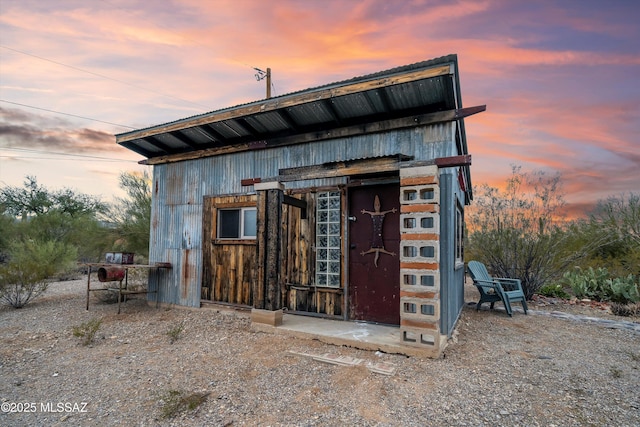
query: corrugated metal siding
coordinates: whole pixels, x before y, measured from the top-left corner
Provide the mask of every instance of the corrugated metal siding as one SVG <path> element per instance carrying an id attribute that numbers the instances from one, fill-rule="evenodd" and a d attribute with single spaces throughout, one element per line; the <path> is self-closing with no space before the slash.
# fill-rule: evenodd
<path id="1" fill-rule="evenodd" d="M 442 332 L 450 337 L 464 304 L 464 276 L 465 272 L 464 265 L 456 269 L 455 254 L 455 228 L 456 200 L 464 207 L 464 200 L 457 181 L 457 168 L 440 169 L 440 192 L 441 196 L 440 223 L 441 230 L 449 231 L 440 233 L 440 252 L 441 256 L 440 265 L 441 289 L 441 314 L 440 327 Z"/>
<path id="2" fill-rule="evenodd" d="M 241 179 L 259 177 L 263 178 L 278 177 L 279 169 L 320 164 L 337 161 L 402 154 L 413 155 L 417 161 L 456 155 L 454 127 L 451 123 L 432 126 L 297 145 L 272 149 L 257 150 L 173 163 L 154 165 L 154 178 L 150 262 L 171 262 L 174 268 L 168 272 L 154 274 L 150 280 L 158 280 L 152 286 L 160 285 L 160 301 L 190 306 L 199 306 L 202 268 L 202 227 L 203 197 L 208 196 L 254 192 L 253 188 L 241 186 Z M 287 182 L 286 188 L 318 187 L 345 184 L 346 177 Z"/>

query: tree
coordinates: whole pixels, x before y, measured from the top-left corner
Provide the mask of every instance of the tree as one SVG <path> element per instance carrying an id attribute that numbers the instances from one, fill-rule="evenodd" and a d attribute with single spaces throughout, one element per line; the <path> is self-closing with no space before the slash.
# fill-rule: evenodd
<path id="1" fill-rule="evenodd" d="M 0 225 L 7 228 L 12 234 L 26 240 L 62 242 L 77 248 L 79 257 L 83 260 L 98 260 L 105 249 L 110 248 L 112 244 L 110 237 L 100 220 L 108 211 L 108 205 L 96 197 L 76 192 L 67 188 L 57 191 L 52 191 L 43 186 L 39 185 L 35 177 L 27 176 L 22 188 L 18 187 L 5 187 L 0 190 L 0 208 L 11 221 L 7 222 L 3 221 Z M 0 252 L 8 257 L 8 248 L 0 238 Z M 22 221 L 14 221 L 18 217 Z"/>
<path id="2" fill-rule="evenodd" d="M 589 243 L 581 242 L 577 245 L 568 225 L 563 222 L 561 210 L 565 203 L 561 189 L 561 175 L 549 176 L 543 172 L 523 173 L 520 167 L 514 166 L 503 190 L 485 185 L 476 191 L 477 196 L 468 216 L 469 229 L 467 255 L 484 263 L 496 276 L 520 279 L 527 299 L 531 298 L 536 291 L 546 283 L 558 277 L 578 259 L 586 255 L 595 242 Z"/>
<path id="3" fill-rule="evenodd" d="M 117 237 L 117 244 L 120 249 L 132 252 L 148 258 L 149 250 L 150 229 L 151 219 L 151 179 L 146 172 L 140 174 L 131 172 L 121 173 L 119 180 L 119 186 L 127 193 L 127 197 L 117 199 L 117 205 L 112 210 L 110 217 L 113 222 L 114 232 Z"/>
<path id="4" fill-rule="evenodd" d="M 24 188 L 8 186 L 0 189 L 0 204 L 6 213 L 21 218 L 24 222 L 30 217 L 41 215 L 54 211 L 73 217 L 85 214 L 107 213 L 107 205 L 98 198 L 89 195 L 78 193 L 66 188 L 59 191 L 51 191 L 37 183 L 37 178 L 28 175 L 23 184 Z"/>

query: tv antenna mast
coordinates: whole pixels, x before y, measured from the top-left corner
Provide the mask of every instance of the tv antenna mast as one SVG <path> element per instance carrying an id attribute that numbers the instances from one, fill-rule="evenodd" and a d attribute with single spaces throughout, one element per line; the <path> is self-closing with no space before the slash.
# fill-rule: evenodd
<path id="1" fill-rule="evenodd" d="M 253 67 L 256 72 L 255 77 L 257 81 L 260 81 L 266 78 L 266 99 L 271 98 L 271 69 L 269 68 L 266 69 L 266 72 L 260 69 Z"/>

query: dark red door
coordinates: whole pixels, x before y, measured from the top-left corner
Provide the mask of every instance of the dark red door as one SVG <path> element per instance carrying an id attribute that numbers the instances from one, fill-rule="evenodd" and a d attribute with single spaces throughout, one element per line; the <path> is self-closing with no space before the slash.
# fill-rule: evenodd
<path id="1" fill-rule="evenodd" d="M 400 239 L 399 224 L 399 186 L 395 184 L 356 187 L 349 190 L 349 277 L 349 319 L 398 325 L 400 321 L 399 287 L 399 245 Z"/>

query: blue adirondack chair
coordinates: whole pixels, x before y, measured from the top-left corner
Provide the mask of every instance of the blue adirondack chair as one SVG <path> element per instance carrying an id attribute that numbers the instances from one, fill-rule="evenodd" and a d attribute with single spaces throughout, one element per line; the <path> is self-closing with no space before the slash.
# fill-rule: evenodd
<path id="1" fill-rule="evenodd" d="M 524 293 L 519 279 L 503 278 L 495 278 L 490 276 L 484 264 L 477 261 L 470 261 L 468 264 L 468 270 L 473 280 L 474 284 L 480 293 L 480 300 L 475 307 L 478 311 L 484 302 L 490 302 L 490 309 L 493 309 L 495 302 L 502 302 L 508 315 L 512 317 L 512 303 L 517 302 L 521 302 L 526 315 L 528 310 Z"/>

